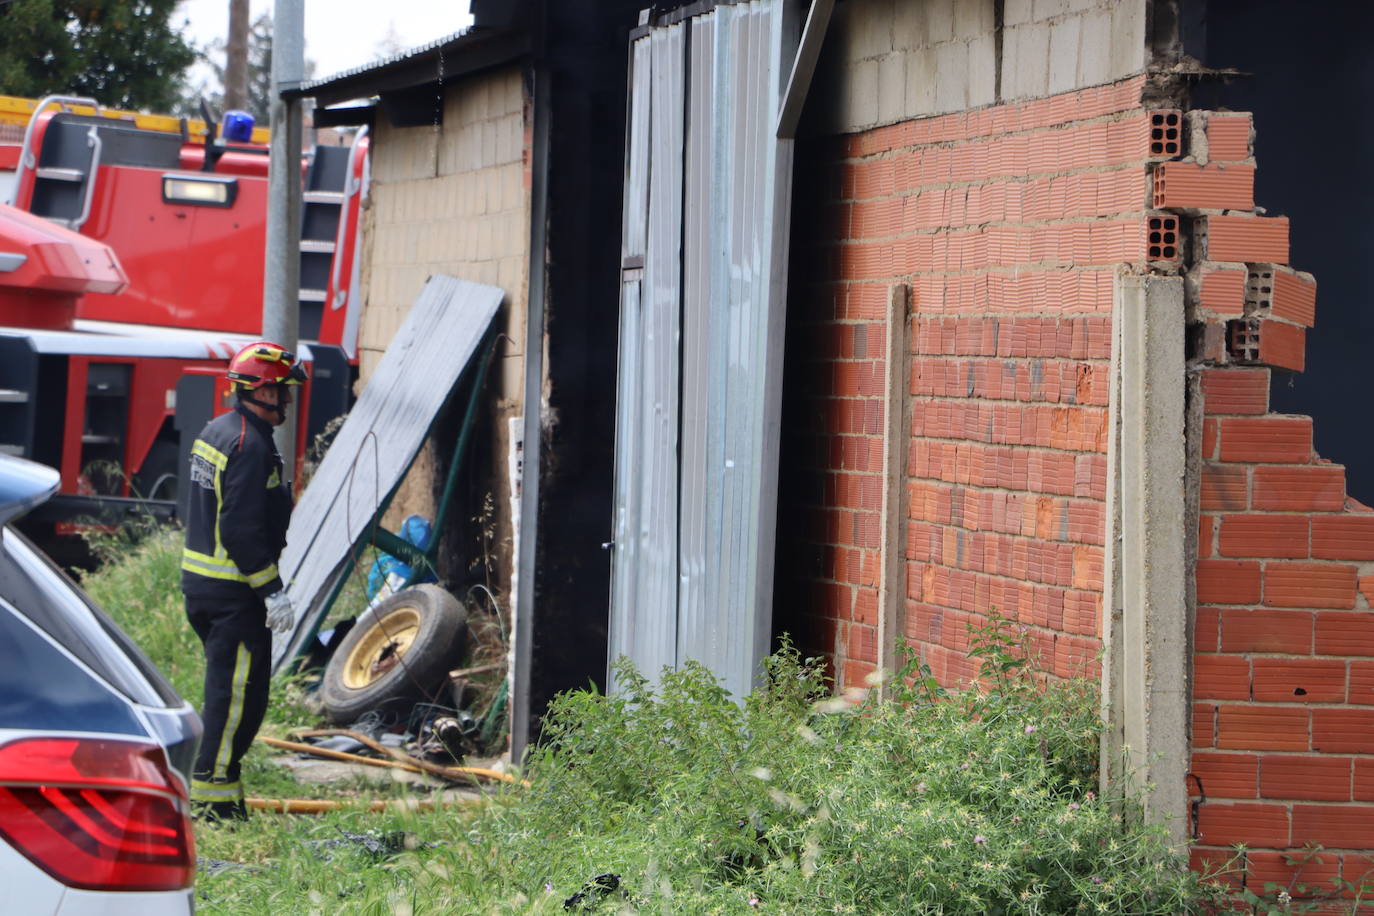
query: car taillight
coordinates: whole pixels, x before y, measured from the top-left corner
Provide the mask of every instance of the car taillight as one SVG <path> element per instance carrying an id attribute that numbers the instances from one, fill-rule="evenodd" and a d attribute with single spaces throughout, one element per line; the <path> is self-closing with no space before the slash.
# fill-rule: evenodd
<path id="1" fill-rule="evenodd" d="M 113 739 L 91 738 L 27 738 L 0 746 L 0 837 L 58 881 L 79 889 L 130 891 L 174 890 L 192 886 L 195 866 L 194 844 L 185 789 L 168 769 L 162 749 L 156 745 Z"/>

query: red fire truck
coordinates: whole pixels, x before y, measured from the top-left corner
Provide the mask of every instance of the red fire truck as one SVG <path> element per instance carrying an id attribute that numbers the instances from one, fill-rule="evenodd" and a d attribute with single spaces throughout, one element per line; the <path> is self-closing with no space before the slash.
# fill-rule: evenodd
<path id="1" fill-rule="evenodd" d="M 223 367 L 236 348 L 260 335 L 268 169 L 267 132 L 237 119 L 225 137 L 214 123 L 107 110 L 88 99 L 52 97 L 37 101 L 0 97 L 0 255 L 0 450 L 49 464 L 61 470 L 61 489 L 34 521 L 50 527 L 93 517 L 110 523 L 129 510 L 174 515 L 178 478 L 192 440 L 205 421 L 226 408 Z M 296 454 L 350 404 L 360 305 L 356 262 L 359 206 L 369 178 L 364 133 L 339 145 L 316 145 L 302 156 L 303 186 L 300 313 L 301 354 L 310 364 Z"/>

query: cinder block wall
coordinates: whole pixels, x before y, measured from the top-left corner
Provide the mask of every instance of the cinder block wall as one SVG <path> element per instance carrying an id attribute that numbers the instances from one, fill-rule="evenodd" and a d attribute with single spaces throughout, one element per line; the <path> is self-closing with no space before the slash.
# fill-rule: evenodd
<path id="1" fill-rule="evenodd" d="M 445 82 L 441 124 L 394 128 L 381 116 L 372 138 L 372 180 L 365 225 L 365 305 L 360 328 L 360 383 L 364 385 L 430 274 L 442 273 L 501 287 L 507 294 L 497 320 L 504 334 L 488 389 L 496 405 L 490 416 L 491 489 L 497 511 L 492 547 L 498 555 L 498 583 L 507 582 L 510 533 L 508 514 L 509 496 L 505 472 L 508 443 L 506 418 L 521 414 L 529 243 L 526 108 L 522 68 L 517 65 Z M 384 523 L 393 529 L 410 512 L 434 515 L 432 447 L 426 447 L 398 494 Z"/>
<path id="2" fill-rule="evenodd" d="M 1271 368 L 1301 370 L 1305 331 L 1315 316 L 1315 280 L 1288 267 L 1288 220 L 1255 215 L 1253 132 L 1248 114 L 1192 112 L 1183 162 L 1167 164 L 1154 174 L 1158 198 L 1192 222 L 1191 307 L 1202 331 L 1199 380 L 1205 415 L 1201 440 L 1200 522 L 1193 686 L 1193 753 L 1190 779 L 1198 862 L 1230 858 L 1233 844 L 1246 843 L 1246 872 L 1235 879 L 1262 894 L 1265 882 L 1291 883 L 1322 885 L 1338 874 L 1358 885 L 1370 871 L 1374 829 L 1374 512 L 1345 495 L 1345 469 L 1314 454 L 1310 418 L 1269 412 Z M 1288 861 L 1307 844 L 1323 846 L 1322 860 L 1298 869 Z"/>

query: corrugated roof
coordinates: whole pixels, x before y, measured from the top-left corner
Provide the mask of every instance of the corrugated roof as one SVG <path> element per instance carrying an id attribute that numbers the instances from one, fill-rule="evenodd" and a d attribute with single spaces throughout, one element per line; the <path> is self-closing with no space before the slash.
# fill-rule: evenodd
<path id="1" fill-rule="evenodd" d="M 379 58 L 365 64 L 335 73 L 323 78 L 307 81 L 298 88 L 302 94 L 310 95 L 313 89 L 326 86 L 338 81 L 361 75 L 374 70 L 381 70 L 411 59 L 421 57 L 447 44 L 457 41 L 475 30 L 476 26 L 469 26 L 463 29 L 385 58 Z"/>
<path id="2" fill-rule="evenodd" d="M 314 97 L 321 106 L 402 90 L 473 72 L 516 59 L 528 53 L 531 40 L 524 29 L 493 28 L 474 25 L 407 51 L 320 79 L 310 81 L 283 94 L 288 97 Z"/>

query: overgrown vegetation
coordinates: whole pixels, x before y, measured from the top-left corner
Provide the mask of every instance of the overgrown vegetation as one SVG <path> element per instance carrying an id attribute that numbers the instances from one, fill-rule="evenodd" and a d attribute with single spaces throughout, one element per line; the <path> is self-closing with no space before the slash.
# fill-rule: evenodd
<path id="1" fill-rule="evenodd" d="M 572 911 L 664 913 L 1179 914 L 1220 906 L 1216 891 L 1165 846 L 1164 834 L 1095 796 L 1098 726 L 1095 687 L 1084 682 L 1039 684 L 1012 629 L 998 620 L 975 635 L 985 676 L 980 690 L 946 694 L 913 657 L 882 700 L 875 691 L 851 698 L 831 697 L 820 668 L 786 646 L 767 662 L 767 683 L 740 705 L 699 665 L 664 673 L 656 686 L 624 662 L 617 673 L 625 693 L 611 698 L 580 690 L 560 696 L 550 709 L 544 743 L 527 761 L 528 788 L 510 788 L 483 804 L 423 813 L 369 813 L 356 809 L 316 818 L 259 815 L 243 827 L 200 829 L 197 838 L 201 856 L 237 864 L 199 877 L 202 913 L 558 913 Z M 199 698 L 199 648 L 183 619 L 176 581 L 176 539 L 164 534 L 89 577 L 86 585 L 193 701 Z M 249 756 L 246 779 L 255 795 L 303 795 L 259 747 Z M 271 720 L 309 726 L 300 707 L 286 708 L 278 689 Z M 380 853 L 344 836 L 368 832 L 397 842 Z M 408 788 L 345 786 L 350 797 L 395 796 Z"/>

